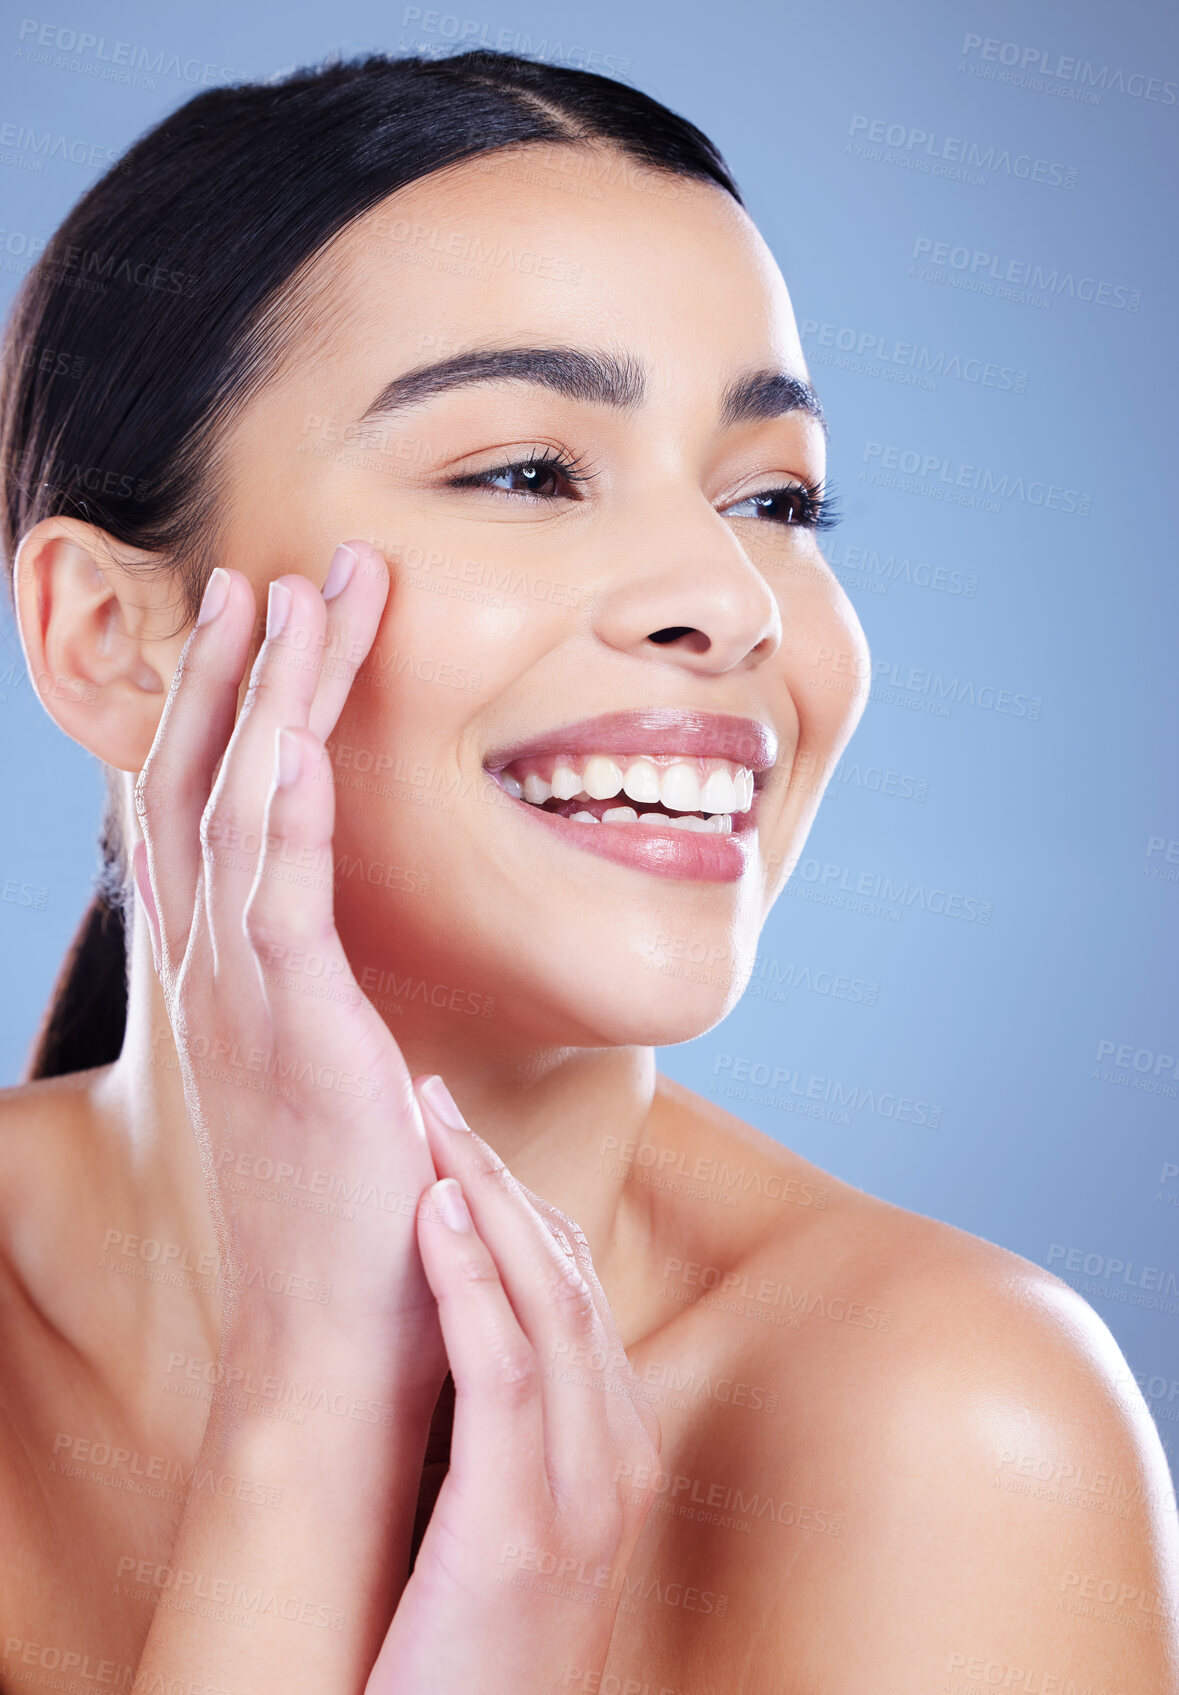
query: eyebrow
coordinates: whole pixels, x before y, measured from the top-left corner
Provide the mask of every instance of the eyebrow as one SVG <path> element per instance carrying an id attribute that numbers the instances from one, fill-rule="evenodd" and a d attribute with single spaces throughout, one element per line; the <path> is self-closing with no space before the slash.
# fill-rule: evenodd
<path id="1" fill-rule="evenodd" d="M 456 388 L 475 384 L 515 381 L 536 384 L 572 400 L 607 405 L 624 411 L 641 405 L 647 394 L 646 373 L 641 363 L 628 355 L 620 358 L 608 352 L 565 347 L 518 347 L 502 349 L 475 349 L 413 369 L 390 381 L 367 407 L 359 422 L 390 416 Z M 800 410 L 813 417 L 827 434 L 826 420 L 817 393 L 807 381 L 772 367 L 745 372 L 729 382 L 721 397 L 720 420 L 723 426 L 776 417 Z"/>

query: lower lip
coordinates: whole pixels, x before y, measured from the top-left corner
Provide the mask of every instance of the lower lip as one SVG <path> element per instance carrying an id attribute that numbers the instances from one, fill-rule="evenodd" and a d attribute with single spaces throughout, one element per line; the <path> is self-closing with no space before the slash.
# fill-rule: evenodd
<path id="1" fill-rule="evenodd" d="M 520 800 L 512 804 L 568 844 L 610 861 L 661 876 L 694 881 L 735 882 L 745 874 L 756 842 L 756 827 L 747 813 L 743 827 L 727 835 L 690 831 L 671 826 L 665 829 L 643 824 L 590 824 L 571 820 Z"/>

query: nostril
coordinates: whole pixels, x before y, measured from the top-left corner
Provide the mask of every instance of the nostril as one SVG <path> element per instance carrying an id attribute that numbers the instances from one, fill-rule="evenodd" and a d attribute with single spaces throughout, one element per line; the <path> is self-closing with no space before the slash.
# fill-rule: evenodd
<path id="1" fill-rule="evenodd" d="M 687 626 L 673 626 L 649 634 L 648 640 L 660 645 L 667 645 L 684 640 L 691 651 L 699 653 L 707 652 L 712 642 L 703 632 Z"/>

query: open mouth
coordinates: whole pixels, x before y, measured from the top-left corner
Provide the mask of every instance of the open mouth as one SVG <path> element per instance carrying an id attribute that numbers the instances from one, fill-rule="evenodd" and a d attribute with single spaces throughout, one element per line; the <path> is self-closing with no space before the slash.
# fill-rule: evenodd
<path id="1" fill-rule="evenodd" d="M 779 742 L 773 728 L 756 718 L 684 708 L 653 707 L 611 712 L 549 729 L 487 751 L 483 769 L 522 817 L 529 815 L 561 853 L 566 846 L 644 874 L 696 882 L 736 884 L 757 861 L 759 797 L 775 766 Z"/>
<path id="2" fill-rule="evenodd" d="M 634 824 L 706 834 L 726 835 L 749 828 L 757 784 L 753 770 L 733 760 L 678 755 L 594 753 L 579 755 L 548 753 L 517 758 L 491 774 L 510 797 L 574 822 L 611 827 Z"/>

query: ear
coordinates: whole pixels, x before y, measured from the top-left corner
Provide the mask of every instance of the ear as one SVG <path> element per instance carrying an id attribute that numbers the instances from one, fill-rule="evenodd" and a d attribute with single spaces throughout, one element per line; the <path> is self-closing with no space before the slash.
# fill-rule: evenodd
<path id="1" fill-rule="evenodd" d="M 96 527 L 74 518 L 58 517 L 42 520 L 23 537 L 14 564 L 14 598 L 24 658 L 40 701 L 56 724 L 70 737 L 115 769 L 138 773 L 146 761 L 188 630 L 173 575 L 156 563 L 156 555 L 125 547 Z"/>

